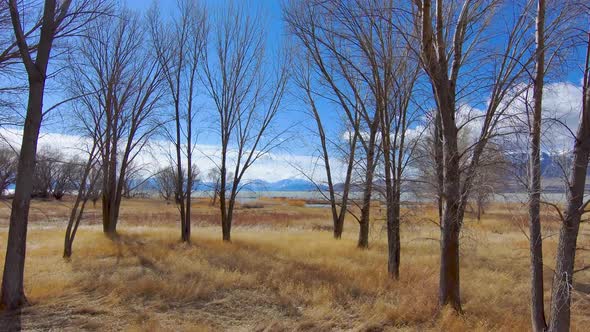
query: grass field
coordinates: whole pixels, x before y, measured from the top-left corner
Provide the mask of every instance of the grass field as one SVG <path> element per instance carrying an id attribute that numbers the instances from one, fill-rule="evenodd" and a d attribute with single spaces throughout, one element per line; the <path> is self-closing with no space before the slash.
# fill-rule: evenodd
<path id="1" fill-rule="evenodd" d="M 23 330 L 39 330 L 218 331 L 319 331 L 342 330 L 375 331 L 387 330 L 508 331 L 529 330 L 528 240 L 520 229 L 526 225 L 525 212 L 515 205 L 496 204 L 480 223 L 467 217 L 462 238 L 461 285 L 465 313 L 462 317 L 436 308 L 439 250 L 437 226 L 430 221 L 435 210 L 421 205 L 406 209 L 402 230 L 401 277 L 399 281 L 391 281 L 386 274 L 386 243 L 382 220 L 378 216 L 374 219 L 369 251 L 356 249 L 357 224 L 351 219 L 346 221 L 344 239 L 335 241 L 325 227 L 330 225 L 329 210 L 321 208 L 306 208 L 302 202 L 283 199 L 267 199 L 239 207 L 231 243 L 222 243 L 215 209 L 203 201 L 196 202 L 194 209 L 192 245 L 180 244 L 175 206 L 154 200 L 127 200 L 122 208 L 119 239 L 111 240 L 102 235 L 98 208 L 90 209 L 76 240 L 72 261 L 62 260 L 63 236 L 69 202 L 33 202 L 25 274 L 25 289 L 32 305 L 24 309 L 20 317 Z M 572 318 L 574 331 L 584 331 L 590 324 L 590 271 L 576 274 Z M 546 289 L 550 286 L 553 253 L 556 245 L 554 236 L 545 239 Z M 8 206 L 0 208 L 0 264 L 4 263 L 3 257 L 6 243 Z M 545 210 L 544 234 L 554 234 L 558 227 L 555 217 Z M 581 252 L 577 258 L 580 266 L 590 263 L 588 252 Z M 588 243 L 589 229 L 584 225 L 579 243 Z M 0 327 L 12 318 L 5 315 L 0 320 Z M 375 214 L 384 212 L 375 204 Z"/>

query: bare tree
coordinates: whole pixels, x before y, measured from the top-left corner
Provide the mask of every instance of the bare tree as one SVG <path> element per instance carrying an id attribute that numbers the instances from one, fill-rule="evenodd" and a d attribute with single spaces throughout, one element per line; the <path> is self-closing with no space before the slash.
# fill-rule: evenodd
<path id="1" fill-rule="evenodd" d="M 59 160 L 63 159 L 63 155 L 56 151 L 49 148 L 40 148 L 36 157 L 36 164 L 33 179 L 33 186 L 32 197 L 39 198 L 49 198 L 52 192 L 52 185 L 54 181 L 54 176 L 57 172 L 58 164 Z"/>
<path id="2" fill-rule="evenodd" d="M 10 184 L 13 184 L 16 179 L 17 159 L 18 154 L 10 148 L 6 147 L 2 147 L 0 150 L 0 197 L 6 194 L 6 192 Z"/>
<path id="3" fill-rule="evenodd" d="M 341 238 L 347 210 L 353 172 L 355 164 L 355 154 L 359 132 L 358 128 L 360 120 L 358 113 L 355 114 L 356 119 L 345 146 L 344 156 L 346 167 L 344 182 L 342 184 L 343 188 L 340 198 L 337 194 L 331 161 L 331 157 L 329 144 L 331 141 L 325 130 L 321 115 L 316 103 L 316 99 L 320 97 L 320 93 L 312 85 L 313 81 L 312 74 L 313 69 L 308 56 L 303 55 L 301 61 L 296 70 L 295 81 L 299 88 L 304 91 L 304 95 L 303 99 L 309 107 L 311 115 L 315 122 L 320 143 L 321 151 L 321 156 L 323 163 L 325 172 L 328 194 L 324 195 L 321 185 L 315 184 L 319 191 L 326 197 L 330 204 L 333 224 L 333 235 L 336 240 Z M 300 172 L 310 180 L 314 180 L 304 171 Z"/>
<path id="4" fill-rule="evenodd" d="M 28 102 L 21 144 L 14 198 L 12 204 L 9 233 L 2 284 L 1 305 L 9 309 L 15 309 L 27 303 L 23 287 L 23 277 L 26 248 L 26 241 L 28 218 L 32 188 L 32 184 L 39 131 L 43 115 L 43 99 L 51 51 L 55 38 L 70 36 L 76 33 L 89 19 L 93 19 L 103 12 L 104 1 L 81 0 L 77 1 L 67 0 L 63 1 L 49 0 L 27 6 L 21 7 L 16 0 L 9 0 L 8 4 L 14 35 L 20 58 L 26 70 L 28 85 Z M 39 33 L 29 33 L 26 31 L 39 31 Z M 26 8 L 27 12 L 21 12 L 21 8 Z M 33 50 L 30 45 L 37 45 Z"/>
<path id="5" fill-rule="evenodd" d="M 533 97 L 534 101 L 532 122 L 530 132 L 529 173 L 530 178 L 529 183 L 529 233 L 531 264 L 531 311 L 532 329 L 536 332 L 540 332 L 546 330 L 546 323 L 544 309 L 543 257 L 542 248 L 542 240 L 540 218 L 541 190 L 541 165 L 540 161 L 541 141 L 542 97 L 544 84 L 545 64 L 545 39 L 544 35 L 545 31 L 545 0 L 538 0 L 538 6 L 536 20 L 535 75 L 533 85 Z"/>
<path id="6" fill-rule="evenodd" d="M 581 117 L 574 144 L 572 169 L 569 181 L 567 185 L 567 194 L 568 200 L 565 212 L 563 216 L 556 256 L 556 265 L 552 288 L 551 313 L 549 331 L 568 331 L 570 327 L 571 297 L 574 274 L 579 271 L 574 270 L 577 241 L 582 215 L 588 212 L 586 209 L 590 201 L 584 201 L 584 197 L 588 165 L 590 154 L 590 30 L 585 30 L 584 34 L 586 38 L 586 54 L 583 74 L 582 101 L 582 108 Z M 586 17 L 590 8 L 586 8 Z"/>
<path id="7" fill-rule="evenodd" d="M 161 168 L 155 176 L 156 184 L 159 194 L 164 200 L 169 201 L 176 198 L 176 192 L 177 188 L 176 179 L 177 177 L 175 171 L 174 166 L 170 166 Z"/>
<path id="8" fill-rule="evenodd" d="M 354 130 L 361 147 L 356 153 L 356 169 L 361 172 L 363 193 L 360 208 L 358 248 L 368 248 L 369 242 L 371 197 L 372 199 L 374 175 L 380 154 L 379 127 L 381 109 L 375 108 L 371 87 L 372 75 L 364 58 L 363 47 L 359 43 L 357 25 L 350 21 L 360 17 L 353 13 L 353 7 L 343 1 L 293 1 L 285 8 L 284 15 L 291 32 L 307 52 L 319 76 L 330 92 L 330 98 L 343 110 L 352 130 Z"/>
<path id="9" fill-rule="evenodd" d="M 481 157 L 482 161 L 476 173 L 473 183 L 473 200 L 475 204 L 475 211 L 476 219 L 480 221 L 489 202 L 493 199 L 494 195 L 504 188 L 507 184 L 507 168 L 509 164 L 505 156 L 505 152 L 500 145 L 493 142 L 489 142 Z"/>
<path id="10" fill-rule="evenodd" d="M 519 87 L 532 62 L 530 52 L 532 41 L 530 32 L 533 25 L 526 14 L 531 6 L 529 1 L 521 7 L 509 4 L 501 9 L 517 12 L 504 36 L 506 43 L 503 49 L 491 48 L 485 37 L 490 31 L 489 24 L 500 5 L 498 1 L 464 1 L 460 3 L 437 0 L 434 9 L 430 0 L 415 0 L 414 21 L 419 30 L 420 49 L 416 51 L 419 55 L 423 69 L 427 74 L 431 83 L 436 104 L 435 126 L 440 133 L 435 141 L 441 143 L 442 158 L 438 158 L 437 172 L 442 181 L 441 220 L 441 254 L 439 300 L 441 306 L 450 305 L 457 311 L 461 312 L 459 260 L 459 236 L 467 203 L 471 192 L 476 172 L 480 164 L 480 159 L 486 145 L 500 130 L 500 120 L 515 97 L 521 94 L 524 89 Z M 462 98 L 478 85 L 484 81 L 489 92 L 489 100 L 482 115 L 476 117 L 481 124 L 481 130 L 474 144 L 466 150 L 468 165 L 462 168 L 460 162 L 462 158 L 458 145 L 458 134 L 461 127 L 457 126 L 456 113 L 460 108 Z M 478 76 L 477 81 L 464 69 L 471 67 Z"/>
<path id="11" fill-rule="evenodd" d="M 207 179 L 210 183 L 211 185 L 210 189 L 212 197 L 211 201 L 211 205 L 214 206 L 216 203 L 218 196 L 219 198 L 220 184 L 221 180 L 220 179 L 220 173 L 218 168 L 214 167 L 215 168 L 210 169 L 208 173 L 207 174 Z"/>
<path id="12" fill-rule="evenodd" d="M 416 137 L 410 138 L 408 133 L 411 125 L 415 123 L 417 113 L 413 113 L 410 106 L 415 83 L 418 77 L 417 64 L 410 59 L 406 53 L 405 60 L 397 61 L 390 59 L 392 88 L 391 95 L 383 93 L 385 107 L 382 113 L 381 124 L 383 157 L 384 161 L 384 170 L 386 190 L 387 214 L 386 218 L 388 239 L 388 272 L 394 279 L 399 279 L 400 253 L 401 246 L 400 241 L 401 195 L 405 180 L 405 172 L 415 156 L 415 153 L 421 133 Z"/>
<path id="13" fill-rule="evenodd" d="M 81 96 L 79 118 L 89 136 L 98 141 L 99 161 L 102 168 L 101 180 L 103 231 L 109 235 L 115 235 L 121 201 L 130 166 L 155 132 L 160 124 L 157 115 L 162 89 L 162 70 L 158 60 L 151 54 L 143 41 L 146 37 L 137 14 L 123 8 L 121 17 L 102 19 L 88 29 L 78 46 L 79 57 L 72 60 L 70 73 L 72 77 L 72 90 L 75 95 Z"/>
<path id="14" fill-rule="evenodd" d="M 233 214 L 237 195 L 240 191 L 243 177 L 251 165 L 280 143 L 278 138 L 281 133 L 274 134 L 270 128 L 280 108 L 288 78 L 287 61 L 279 57 L 274 65 L 276 69 L 273 74 L 266 71 L 274 66 L 265 62 L 265 41 L 266 35 L 258 19 L 251 16 L 242 7 L 229 7 L 224 10 L 223 15 L 217 18 L 213 31 L 212 48 L 205 48 L 204 57 L 205 62 L 202 76 L 206 89 L 214 104 L 218 115 L 219 132 L 221 141 L 221 154 L 218 166 L 220 170 L 220 206 L 223 241 L 230 241 Z M 232 171 L 233 176 L 228 182 L 228 175 Z"/>
<path id="15" fill-rule="evenodd" d="M 167 84 L 168 92 L 174 109 L 173 116 L 174 129 L 172 132 L 165 127 L 165 135 L 172 141 L 175 148 L 176 186 L 176 202 L 179 206 L 181 225 L 181 239 L 185 242 L 190 242 L 191 225 L 191 195 L 194 179 L 184 174 L 182 169 L 186 169 L 187 174 L 192 174 L 192 158 L 194 151 L 195 134 L 193 128 L 193 123 L 197 113 L 194 106 L 196 91 L 197 75 L 202 56 L 203 50 L 206 46 L 207 29 L 206 10 L 196 2 L 189 0 L 181 0 L 177 2 L 178 16 L 170 23 L 163 22 L 159 15 L 157 8 L 152 8 L 149 18 L 153 47 L 156 52 L 158 60 L 163 69 L 163 75 Z"/>
<path id="16" fill-rule="evenodd" d="M 128 163 L 123 181 L 122 198 L 130 199 L 139 195 L 140 196 L 143 194 L 141 190 L 152 177 L 148 169 L 147 165 L 139 163 L 135 159 Z"/>

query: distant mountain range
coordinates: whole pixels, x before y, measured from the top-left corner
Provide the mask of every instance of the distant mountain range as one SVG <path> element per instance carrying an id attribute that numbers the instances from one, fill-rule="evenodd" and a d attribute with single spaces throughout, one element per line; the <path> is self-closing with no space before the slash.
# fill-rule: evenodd
<path id="1" fill-rule="evenodd" d="M 541 165 L 544 190 L 550 192 L 564 192 L 564 184 L 561 179 L 563 176 L 563 169 L 569 172 L 572 162 L 572 153 L 556 154 L 541 153 Z M 243 190 L 258 192 L 294 192 L 317 191 L 318 187 L 312 182 L 308 180 L 297 178 L 290 178 L 272 182 L 259 179 L 243 181 Z M 504 189 L 505 192 L 522 192 L 524 189 L 517 179 L 527 177 L 527 169 L 528 157 L 526 153 L 511 153 L 506 156 L 512 164 L 510 179 Z M 146 180 L 142 180 L 143 185 L 137 190 L 157 191 L 157 183 L 154 177 Z M 197 186 L 196 191 L 208 191 L 214 189 L 214 184 L 210 182 L 200 182 Z M 363 185 L 356 184 L 351 186 L 351 192 L 359 192 L 363 190 Z M 343 191 L 343 183 L 335 183 L 334 187 L 336 191 Z M 384 186 L 381 180 L 375 180 L 375 186 Z M 322 190 L 327 190 L 327 185 L 323 184 L 318 184 Z M 8 191 L 14 191 L 14 184 L 8 185 Z M 587 189 L 590 190 L 590 182 L 588 180 Z"/>
<path id="2" fill-rule="evenodd" d="M 277 181 L 275 182 L 271 182 L 259 179 L 246 181 L 243 182 L 243 190 L 254 191 L 274 191 L 279 192 L 302 191 L 314 191 L 318 189 L 313 182 L 307 180 L 291 178 Z M 209 182 L 201 182 L 196 190 L 201 191 L 207 191 L 214 187 L 214 184 Z"/>

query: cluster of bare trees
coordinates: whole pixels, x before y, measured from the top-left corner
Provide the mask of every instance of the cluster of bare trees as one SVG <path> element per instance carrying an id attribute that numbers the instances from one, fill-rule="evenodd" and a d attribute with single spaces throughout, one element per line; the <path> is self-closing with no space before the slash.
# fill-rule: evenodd
<path id="1" fill-rule="evenodd" d="M 266 52 L 266 34 L 260 21 L 239 5 L 221 8 L 214 23 L 209 23 L 206 7 L 193 1 L 178 0 L 174 13 L 163 15 L 155 3 L 144 15 L 107 0 L 95 1 L 11 1 L 0 2 L 2 31 L 0 61 L 3 75 L 24 67 L 28 84 L 28 102 L 19 154 L 2 151 L 0 160 L 5 166 L 1 175 L 3 193 L 14 180 L 15 186 L 2 286 L 1 306 L 12 309 L 26 304 L 23 281 L 28 213 L 32 195 L 53 196 L 59 200 L 67 192 L 76 193 L 64 240 L 64 258 L 71 257 L 74 239 L 88 202 L 101 201 L 103 232 L 111 237 L 116 237 L 121 201 L 153 176 L 164 198 L 173 199 L 179 208 L 181 239 L 190 243 L 191 226 L 191 196 L 198 181 L 199 171 L 193 160 L 199 128 L 194 125 L 205 97 L 214 106 L 221 153 L 211 174 L 215 179 L 215 200 L 219 200 L 223 239 L 229 242 L 234 207 L 246 172 L 254 163 L 277 145 L 280 132 L 274 132 L 272 125 L 282 103 L 289 76 L 288 56 L 281 56 L 279 61 Z M 82 136 L 77 158 L 66 161 L 60 153 L 36 151 L 43 116 L 63 104 L 69 106 L 68 117 L 73 120 L 72 128 Z M 142 165 L 139 156 L 153 140 L 172 142 L 169 165 L 153 175 Z M 50 107 L 42 105 L 46 83 L 55 77 L 63 78 L 64 101 Z M 58 61 L 66 66 L 54 73 L 49 71 L 51 61 Z M 51 52 L 57 39 L 63 39 L 61 52 Z M 2 125 L 19 125 L 10 121 L 3 112 Z"/>
<path id="2" fill-rule="evenodd" d="M 345 213 L 354 214 L 348 207 L 356 202 L 347 198 L 353 174 L 360 174 L 363 192 L 360 204 L 359 231 L 359 248 L 368 247 L 370 203 L 378 174 L 384 182 L 389 256 L 388 272 L 396 279 L 399 275 L 399 254 L 400 194 L 403 183 L 414 181 L 423 183 L 430 188 L 439 205 L 440 244 L 441 248 L 439 302 L 461 312 L 460 283 L 460 235 L 467 207 L 474 201 L 478 220 L 485 211 L 485 204 L 501 185 L 509 164 L 502 147 L 503 140 L 514 134 L 514 120 L 529 123 L 530 141 L 529 183 L 533 326 L 535 330 L 567 330 L 576 242 L 580 217 L 584 212 L 583 194 L 587 163 L 585 118 L 586 104 L 575 142 L 573 170 L 568 187 L 570 200 L 563 221 L 553 288 L 551 323 L 545 324 L 543 307 L 542 258 L 540 226 L 540 150 L 542 97 L 544 74 L 553 68 L 553 64 L 581 44 L 572 43 L 572 38 L 588 37 L 588 29 L 574 29 L 573 21 L 588 25 L 588 8 L 577 2 L 550 2 L 551 14 L 546 18 L 544 1 L 439 1 L 419 0 L 404 4 L 388 1 L 289 1 L 283 12 L 289 31 L 300 48 L 298 69 L 295 81 L 315 123 L 327 185 L 326 198 L 331 202 L 335 239 L 340 237 Z M 333 141 L 326 135 L 326 119 L 322 117 L 319 105 L 326 105 L 333 109 L 332 119 L 340 116 L 348 133 L 345 145 Z M 332 161 L 336 154 L 344 154 L 346 166 L 342 192 L 336 192 Z M 528 95 L 533 91 L 530 106 L 522 113 L 514 112 L 514 103 Z M 408 165 L 413 165 L 421 176 L 417 178 L 404 173 Z M 588 99 L 587 62 L 585 68 L 583 94 Z M 431 93 L 417 90 L 417 83 L 430 85 Z M 551 52 L 550 63 L 545 63 L 544 52 Z M 507 24 L 500 26 L 493 22 L 501 17 Z M 419 126 L 415 114 L 421 117 Z"/>
<path id="3" fill-rule="evenodd" d="M 65 236 L 64 257 L 71 257 L 73 242 L 88 201 L 101 201 L 103 232 L 116 237 L 121 201 L 147 178 L 138 157 L 155 138 L 171 143 L 167 164 L 153 175 L 162 197 L 178 205 L 182 241 L 191 242 L 191 197 L 200 173 L 195 161 L 202 100 L 209 100 L 220 156 L 210 158 L 216 167 L 207 175 L 213 184 L 213 206 L 218 201 L 223 241 L 230 241 L 236 198 L 244 186 L 244 176 L 250 167 L 282 141 L 273 124 L 283 105 L 289 81 L 312 119 L 319 139 L 319 153 L 326 184 L 325 194 L 331 208 L 334 238 L 341 239 L 347 215 L 359 221 L 358 248 L 368 249 L 373 211 L 371 202 L 379 199 L 385 201 L 389 276 L 398 280 L 400 273 L 400 235 L 402 193 L 410 182 L 428 187 L 438 205 L 440 236 L 439 304 L 462 312 L 460 292 L 460 235 L 467 210 L 474 201 L 478 220 L 484 212 L 486 203 L 501 184 L 508 163 L 501 142 L 514 133 L 514 120 L 526 123 L 529 150 L 528 179 L 530 231 L 532 316 L 533 330 L 568 330 L 576 245 L 582 215 L 587 212 L 584 192 L 590 145 L 590 40 L 588 29 L 579 29 L 578 22 L 588 27 L 588 7 L 575 1 L 522 0 L 446 1 L 416 0 L 406 3 L 383 0 L 290 0 L 283 6 L 283 16 L 294 47 L 286 52 L 279 47 L 267 48 L 267 35 L 261 20 L 236 2 L 213 14 L 197 1 L 179 0 L 170 16 L 155 4 L 143 15 L 105 0 L 27 1 L 8 0 L 0 2 L 0 75 L 21 72 L 29 93 L 20 152 L 0 149 L 0 189 L 3 193 L 13 180 L 15 185 L 0 305 L 12 309 L 26 304 L 23 282 L 28 213 L 32 195 L 61 197 L 68 191 L 76 193 Z M 563 215 L 553 282 L 550 323 L 545 320 L 541 220 L 541 144 L 544 83 L 561 58 L 582 44 L 585 51 L 582 115 L 574 146 L 566 209 Z M 57 75 L 65 75 L 66 100 L 77 131 L 83 134 L 82 155 L 66 162 L 59 153 L 36 151 L 43 117 L 55 107 L 43 107 L 46 82 Z M 53 53 L 68 65 L 54 74 L 48 70 Z M 340 119 L 341 131 L 337 139 L 331 139 L 328 119 Z M 56 40 L 68 37 L 65 52 L 52 52 Z M 524 112 L 514 112 L 515 102 L 526 100 Z M 360 199 L 351 199 L 353 187 L 360 188 Z M 0 124 L 10 123 L 12 117 L 1 115 Z M 337 176 L 336 164 L 342 164 L 343 178 Z"/>

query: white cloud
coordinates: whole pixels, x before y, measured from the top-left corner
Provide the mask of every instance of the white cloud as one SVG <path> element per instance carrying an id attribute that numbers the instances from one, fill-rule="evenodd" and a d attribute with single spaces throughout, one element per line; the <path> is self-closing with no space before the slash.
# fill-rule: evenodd
<path id="1" fill-rule="evenodd" d="M 268 153 L 255 162 L 245 173 L 244 180 L 262 179 L 268 181 L 275 181 L 293 178 L 306 178 L 301 174 L 303 170 L 307 174 L 312 171 L 310 167 L 315 161 L 314 156 L 302 155 L 294 155 L 287 153 Z M 79 135 L 54 133 L 40 133 L 39 144 L 39 149 L 48 148 L 54 149 L 62 153 L 66 156 L 82 155 L 85 147 L 89 142 Z M 147 170 L 152 172 L 169 164 L 171 154 L 174 146 L 169 142 L 154 140 L 137 156 L 137 163 L 141 164 Z M 197 144 L 193 158 L 194 162 L 203 173 L 214 167 L 220 156 L 220 150 L 216 145 Z M 22 130 L 0 128 L 0 136 L 5 144 L 9 144 L 15 149 L 19 149 L 22 138 Z M 323 172 L 319 172 L 316 177 L 324 179 Z M 230 155 L 235 155 L 235 151 L 230 151 Z"/>
<path id="2" fill-rule="evenodd" d="M 557 152 L 570 151 L 573 146 L 574 138 L 572 134 L 576 132 L 579 122 L 579 118 L 581 110 L 582 94 L 581 87 L 568 82 L 558 82 L 546 85 L 543 91 L 542 136 L 543 149 L 552 152 Z M 531 112 L 533 102 L 531 89 L 523 97 L 515 101 L 508 109 L 504 121 L 518 129 L 518 133 L 522 142 L 527 142 L 529 122 L 532 118 L 532 114 L 527 114 L 526 104 L 530 105 L 527 111 Z"/>

